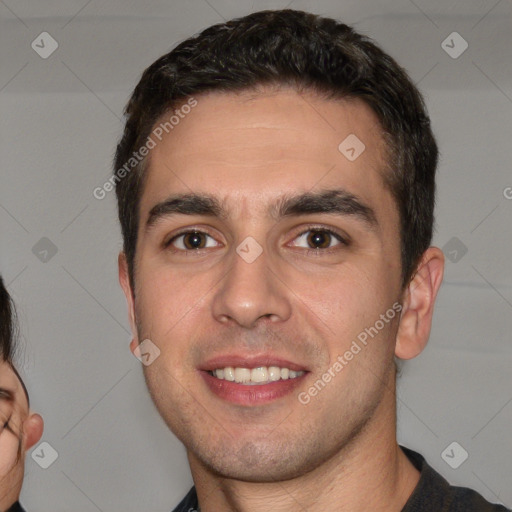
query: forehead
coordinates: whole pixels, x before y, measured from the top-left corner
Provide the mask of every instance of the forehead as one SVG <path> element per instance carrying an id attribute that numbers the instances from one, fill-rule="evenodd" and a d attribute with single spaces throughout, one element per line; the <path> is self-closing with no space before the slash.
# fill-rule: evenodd
<path id="1" fill-rule="evenodd" d="M 372 109 L 360 100 L 326 100 L 311 92 L 299 93 L 289 88 L 276 91 L 229 93 L 209 93 L 197 97 L 197 106 L 159 140 L 153 137 L 156 143 L 150 154 L 145 189 L 141 203 L 141 213 L 149 211 L 154 203 L 162 200 L 171 193 L 207 192 L 217 194 L 230 205 L 231 209 L 251 209 L 255 211 L 281 194 L 296 191 L 308 191 L 316 187 L 326 188 L 341 187 L 369 202 L 381 202 L 384 209 L 390 207 L 382 175 L 386 166 L 385 157 L 385 145 L 378 120 Z"/>

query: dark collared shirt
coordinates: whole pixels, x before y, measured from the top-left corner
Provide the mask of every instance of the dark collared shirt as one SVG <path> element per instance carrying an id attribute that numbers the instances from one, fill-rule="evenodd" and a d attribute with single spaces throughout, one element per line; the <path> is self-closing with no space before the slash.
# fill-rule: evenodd
<path id="1" fill-rule="evenodd" d="M 405 447 L 401 447 L 411 462 L 420 472 L 420 480 L 401 512 L 512 512 L 501 505 L 491 504 L 475 491 L 468 488 L 452 486 L 442 476 L 429 466 L 423 457 L 418 453 Z M 173 512 L 200 512 L 195 487 L 193 487 Z"/>
<path id="2" fill-rule="evenodd" d="M 6 512 L 25 512 L 25 511 L 18 502 L 17 502 L 13 504 Z"/>

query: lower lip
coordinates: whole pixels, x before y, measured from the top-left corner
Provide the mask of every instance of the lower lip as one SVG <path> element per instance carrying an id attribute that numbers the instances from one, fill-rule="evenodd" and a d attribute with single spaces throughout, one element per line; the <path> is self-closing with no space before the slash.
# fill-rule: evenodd
<path id="1" fill-rule="evenodd" d="M 261 405 L 279 399 L 292 393 L 302 382 L 308 371 L 298 377 L 292 379 L 282 380 L 260 385 L 245 385 L 234 382 L 216 378 L 206 371 L 200 371 L 201 375 L 205 381 L 210 390 L 221 399 L 240 405 L 248 406 L 255 405 Z"/>

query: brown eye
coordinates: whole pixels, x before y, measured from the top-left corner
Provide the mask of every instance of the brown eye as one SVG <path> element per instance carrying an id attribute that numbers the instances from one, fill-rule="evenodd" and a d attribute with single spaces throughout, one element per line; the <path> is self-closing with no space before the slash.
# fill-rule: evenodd
<path id="1" fill-rule="evenodd" d="M 336 246 L 343 245 L 349 245 L 340 235 L 333 231 L 322 228 L 311 228 L 296 237 L 293 245 L 297 247 L 303 247 L 303 248 L 316 250 L 321 249 L 330 249 Z"/>
<path id="2" fill-rule="evenodd" d="M 204 235 L 201 233 L 188 233 L 183 236 L 183 240 L 184 246 L 188 249 L 199 249 L 205 247 L 206 244 Z"/>
<path id="3" fill-rule="evenodd" d="M 173 237 L 166 245 L 167 247 L 171 246 L 177 250 L 186 251 L 190 251 L 208 248 L 215 247 L 217 242 L 212 237 L 206 233 L 198 231 L 186 231 L 188 232 L 183 232 Z"/>
<path id="4" fill-rule="evenodd" d="M 332 237 L 331 234 L 324 231 L 311 231 L 307 238 L 307 242 L 313 248 L 329 248 Z"/>

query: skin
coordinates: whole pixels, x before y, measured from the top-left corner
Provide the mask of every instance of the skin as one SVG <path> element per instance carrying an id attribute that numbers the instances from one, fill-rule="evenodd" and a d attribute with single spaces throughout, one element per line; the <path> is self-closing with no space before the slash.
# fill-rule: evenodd
<path id="1" fill-rule="evenodd" d="M 130 286 L 125 255 L 119 257 L 119 278 L 127 299 L 133 335 L 132 352 L 142 340 L 149 338 L 162 352 L 144 371 L 147 385 L 161 416 L 185 446 L 202 511 L 327 510 L 336 502 L 336 510 L 400 511 L 418 482 L 419 474 L 397 445 L 394 355 L 405 360 L 419 354 L 427 343 L 435 298 L 442 279 L 444 259 L 441 251 L 433 246 L 426 251 L 409 286 L 401 288 L 399 220 L 396 206 L 383 181 L 384 147 L 377 118 L 362 101 L 325 100 L 310 92 L 264 89 L 258 92 L 212 93 L 197 97 L 198 106 L 151 151 L 147 181 L 141 200 L 134 291 Z M 270 352 L 309 370 L 297 391 L 268 403 L 251 406 L 236 405 L 212 394 L 197 368 L 216 355 L 237 352 L 256 354 Z M 378 224 L 371 226 L 355 215 L 304 214 L 275 219 L 268 208 L 283 196 L 343 188 L 373 210 Z M 398 300 L 403 306 L 402 316 L 391 321 L 305 406 L 297 400 L 298 391 L 306 391 L 349 347 L 358 334 L 375 323 Z M 201 215 L 171 215 L 158 218 L 149 229 L 146 225 L 151 209 L 173 194 L 194 192 L 215 195 L 227 211 L 226 218 Z M 348 245 L 328 237 L 326 250 L 311 244 L 305 235 L 313 229 L 330 228 L 351 241 Z M 206 231 L 204 250 L 185 249 L 183 237 L 164 245 L 184 228 Z M 352 132 L 365 143 L 366 150 L 351 163 L 337 147 Z M 234 250 L 249 235 L 264 249 L 261 255 L 250 265 Z"/>
<path id="2" fill-rule="evenodd" d="M 25 453 L 41 439 L 44 426 L 42 417 L 38 414 L 31 412 L 29 408 L 28 399 L 22 383 L 10 363 L 3 361 L 0 364 L 0 510 L 6 510 L 19 499 L 24 473 Z M 5 397 L 7 393 L 11 396 L 12 400 Z M 21 456 L 19 453 L 21 443 Z"/>

